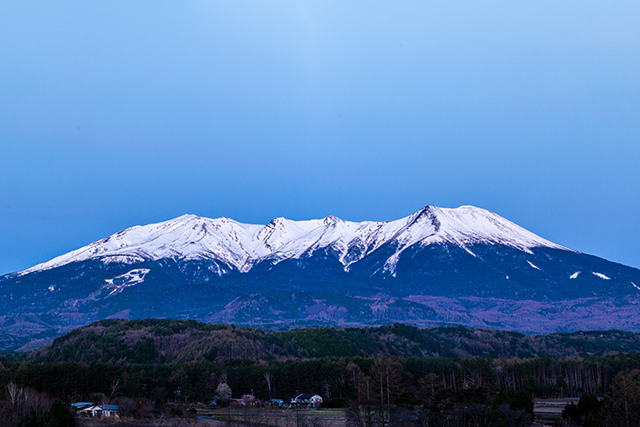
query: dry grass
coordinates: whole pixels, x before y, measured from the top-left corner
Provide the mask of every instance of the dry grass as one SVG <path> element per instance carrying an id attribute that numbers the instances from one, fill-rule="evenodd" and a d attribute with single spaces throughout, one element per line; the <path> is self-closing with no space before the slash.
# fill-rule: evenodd
<path id="1" fill-rule="evenodd" d="M 117 420 L 107 419 L 78 418 L 78 427 L 227 427 L 241 427 L 245 426 L 270 427 L 344 427 L 344 409 L 301 410 L 252 408 L 199 409 L 197 413 L 197 418 L 164 418 L 158 417 L 140 420 L 130 419 L 121 419 Z"/>

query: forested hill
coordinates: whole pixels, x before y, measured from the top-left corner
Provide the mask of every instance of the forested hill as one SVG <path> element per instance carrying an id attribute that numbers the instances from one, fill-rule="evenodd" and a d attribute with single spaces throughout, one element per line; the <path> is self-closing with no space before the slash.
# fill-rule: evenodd
<path id="1" fill-rule="evenodd" d="M 191 321 L 164 319 L 125 320 L 112 319 L 96 322 L 68 333 L 39 350 L 26 356 L 30 362 L 69 362 L 102 363 L 123 365 L 137 363 L 179 363 L 228 359 L 277 360 L 326 357 L 385 356 L 409 357 L 419 356 L 434 357 L 579 357 L 640 352 L 640 334 L 618 331 L 577 332 L 530 336 L 514 332 L 491 330 L 474 330 L 461 327 L 445 327 L 422 329 L 400 323 L 381 327 L 336 329 L 328 328 L 312 328 L 272 333 L 224 324 L 208 324 Z"/>

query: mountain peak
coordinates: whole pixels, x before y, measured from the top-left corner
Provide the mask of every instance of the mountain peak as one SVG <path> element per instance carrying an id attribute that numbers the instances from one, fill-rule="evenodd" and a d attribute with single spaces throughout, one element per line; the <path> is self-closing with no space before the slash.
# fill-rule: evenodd
<path id="1" fill-rule="evenodd" d="M 323 222 L 328 225 L 331 224 L 341 221 L 340 219 L 333 215 L 329 215 L 323 219 Z"/>
<path id="2" fill-rule="evenodd" d="M 338 258 L 346 268 L 386 244 L 393 242 L 396 248 L 395 258 L 407 248 L 417 244 L 424 246 L 437 243 L 453 244 L 465 248 L 474 244 L 500 244 L 530 252 L 530 248 L 540 246 L 565 249 L 526 230 L 492 212 L 472 206 L 462 206 L 456 209 L 441 208 L 428 205 L 409 216 L 395 221 L 377 222 L 356 222 L 344 221 L 332 215 L 320 220 L 295 221 L 280 217 L 274 219 L 266 225 L 243 224 L 225 217 L 211 219 L 191 214 L 186 214 L 169 221 L 126 229 L 82 248 L 26 270 L 22 274 L 53 268 L 72 262 L 90 259 L 100 259 L 104 261 L 136 262 L 166 258 L 179 259 L 207 259 L 218 260 L 240 271 L 248 271 L 254 265 L 262 260 L 270 258 L 276 261 L 306 256 L 319 249 L 331 247 L 340 252 Z M 357 256 L 349 252 L 354 245 L 360 248 Z M 387 267 L 393 271 L 395 263 L 391 262 Z"/>

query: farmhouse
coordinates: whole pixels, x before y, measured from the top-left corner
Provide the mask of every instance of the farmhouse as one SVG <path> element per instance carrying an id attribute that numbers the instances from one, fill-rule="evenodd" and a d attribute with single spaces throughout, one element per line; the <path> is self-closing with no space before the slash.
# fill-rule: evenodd
<path id="1" fill-rule="evenodd" d="M 80 403 L 75 403 L 71 405 L 77 412 L 80 415 L 95 417 L 100 417 L 119 418 L 118 411 L 119 409 L 117 405 L 98 405 L 91 403 L 87 403 L 84 402 Z"/>
<path id="2" fill-rule="evenodd" d="M 316 409 L 320 407 L 323 401 L 322 397 L 316 394 L 310 393 L 297 393 L 290 398 L 288 402 L 290 407 L 297 407 L 312 408 Z"/>

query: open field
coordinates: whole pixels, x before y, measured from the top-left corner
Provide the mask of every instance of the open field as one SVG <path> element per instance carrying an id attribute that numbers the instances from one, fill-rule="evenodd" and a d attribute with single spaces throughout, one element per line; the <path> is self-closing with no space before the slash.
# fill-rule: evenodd
<path id="1" fill-rule="evenodd" d="M 565 406 L 570 403 L 578 404 L 579 398 L 552 398 L 550 399 L 534 399 L 534 405 L 535 421 L 534 426 L 549 426 L 554 425 L 555 421 L 560 417 Z"/>
<path id="2" fill-rule="evenodd" d="M 142 420 L 114 420 L 83 418 L 79 419 L 81 427 L 103 427 L 107 426 L 122 427 L 156 427 L 160 426 L 173 427 L 212 427 L 233 426 L 237 427 L 258 425 L 262 427 L 345 427 L 344 409 L 297 410 L 287 409 L 247 408 L 224 408 L 220 409 L 198 408 L 196 418 L 182 418 Z M 577 398 L 557 398 L 555 399 L 536 399 L 534 408 L 536 416 L 534 426 L 552 426 L 560 415 L 565 405 L 572 402 L 577 403 Z"/>
<path id="3" fill-rule="evenodd" d="M 140 420 L 128 419 L 111 420 L 92 418 L 78 418 L 80 427 L 105 427 L 109 426 L 118 427 L 216 427 L 229 426 L 240 427 L 244 426 L 279 427 L 344 427 L 344 409 L 297 410 L 281 409 L 247 408 L 228 408 L 218 409 L 198 408 L 196 418 L 167 418 L 157 417 L 153 419 Z"/>
<path id="4" fill-rule="evenodd" d="M 560 414 L 566 405 L 571 403 L 576 404 L 579 402 L 580 398 L 552 398 L 548 399 L 534 399 L 534 410 L 536 414 Z"/>
<path id="5" fill-rule="evenodd" d="M 203 419 L 209 419 L 219 421 L 227 421 L 237 425 L 255 424 L 259 424 L 264 426 L 287 427 L 307 426 L 312 427 L 344 427 L 344 409 L 322 409 L 318 410 L 304 409 L 299 410 L 289 409 L 238 408 L 226 408 L 222 409 L 198 409 L 198 418 Z"/>
<path id="6" fill-rule="evenodd" d="M 324 409 L 316 410 L 304 409 L 300 410 L 259 408 L 224 408 L 220 409 L 206 408 L 197 408 L 196 418 L 160 418 L 145 420 L 137 420 L 129 419 L 114 420 L 83 418 L 79 419 L 81 427 L 156 427 L 160 426 L 171 427 L 215 427 L 232 426 L 239 427 L 246 426 L 277 427 L 345 427 L 344 409 Z M 555 398 L 553 399 L 535 399 L 535 405 L 534 409 L 536 416 L 534 426 L 551 426 L 559 416 L 567 403 L 577 403 L 578 398 Z"/>

